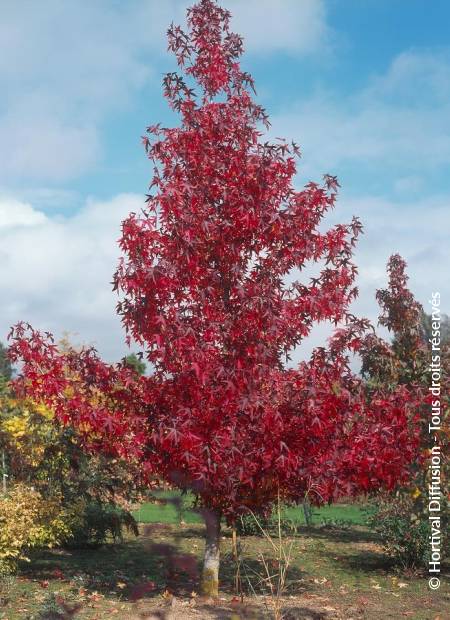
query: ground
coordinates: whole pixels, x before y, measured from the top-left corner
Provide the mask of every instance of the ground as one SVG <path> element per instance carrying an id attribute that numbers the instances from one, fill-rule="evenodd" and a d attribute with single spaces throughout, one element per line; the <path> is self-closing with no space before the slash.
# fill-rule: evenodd
<path id="1" fill-rule="evenodd" d="M 269 618 L 270 598 L 261 596 L 258 576 L 263 574 L 263 564 L 257 558 L 261 553 L 270 562 L 270 544 L 259 537 L 243 538 L 244 582 L 248 590 L 247 575 L 257 595 L 246 595 L 243 602 L 234 596 L 234 565 L 231 554 L 231 533 L 225 529 L 222 544 L 221 592 L 218 600 L 202 600 L 195 592 L 203 544 L 201 523 L 142 523 L 139 538 L 128 538 L 120 545 L 108 545 L 96 550 L 52 550 L 36 554 L 15 579 L 3 580 L 0 604 L 0 620 L 74 618 L 78 620 L 115 618 L 126 620 L 258 619 Z M 414 620 L 444 620 L 450 617 L 450 601 L 447 583 L 436 592 L 429 591 L 425 575 L 405 573 L 395 568 L 383 553 L 378 539 L 361 525 L 350 525 L 347 521 L 360 519 L 354 507 L 340 507 L 340 521 L 308 529 L 300 525 L 297 535 L 291 538 L 293 545 L 293 562 L 288 578 L 287 591 L 282 602 L 286 620 L 307 619 L 311 620 L 358 619 L 377 620 L 407 618 Z M 153 508 L 146 508 L 148 522 L 155 518 Z"/>

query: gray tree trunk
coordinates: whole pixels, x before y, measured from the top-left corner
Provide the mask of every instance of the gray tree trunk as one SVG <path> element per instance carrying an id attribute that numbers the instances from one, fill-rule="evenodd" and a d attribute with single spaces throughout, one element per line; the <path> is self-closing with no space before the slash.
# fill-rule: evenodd
<path id="1" fill-rule="evenodd" d="M 205 509 L 203 515 L 205 520 L 206 530 L 206 535 L 204 561 L 201 579 L 201 593 L 206 596 L 218 597 L 219 577 L 220 553 L 220 527 L 221 515 L 217 512 Z"/>

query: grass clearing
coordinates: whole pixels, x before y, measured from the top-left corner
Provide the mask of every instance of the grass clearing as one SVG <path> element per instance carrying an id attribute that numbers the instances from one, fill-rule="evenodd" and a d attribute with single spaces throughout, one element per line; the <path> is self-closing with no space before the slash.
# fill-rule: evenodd
<path id="1" fill-rule="evenodd" d="M 161 523 L 178 524 L 182 522 L 189 524 L 199 524 L 203 522 L 201 517 L 193 510 L 194 498 L 191 494 L 181 495 L 174 491 L 162 491 L 154 493 L 155 501 L 142 504 L 133 514 L 137 521 L 141 523 Z M 313 518 L 314 524 L 319 525 L 324 521 L 333 522 L 337 524 L 346 522 L 350 525 L 364 525 L 366 520 L 365 506 L 354 504 L 332 504 L 313 509 Z M 291 506 L 283 509 L 284 516 L 301 526 L 306 525 L 302 506 Z"/>
<path id="2" fill-rule="evenodd" d="M 141 525 L 139 538 L 129 538 L 121 545 L 107 545 L 97 550 L 62 551 L 57 549 L 34 554 L 31 564 L 23 564 L 20 575 L 4 590 L 0 613 L 0 620 L 22 620 L 32 617 L 42 608 L 50 594 L 65 600 L 69 610 L 81 606 L 75 614 L 60 617 L 73 617 L 80 620 L 103 620 L 111 617 L 126 620 L 160 618 L 190 620 L 195 618 L 240 620 L 267 618 L 263 597 L 247 596 L 242 604 L 234 598 L 233 586 L 234 568 L 231 552 L 231 532 L 225 528 L 222 541 L 221 594 L 218 601 L 202 601 L 195 593 L 203 548 L 203 526 L 196 524 L 164 524 L 150 523 Z M 376 537 L 359 525 L 343 530 L 336 528 L 302 528 L 294 539 L 294 559 L 284 602 L 288 618 L 316 620 L 349 619 L 377 620 L 407 618 L 414 620 L 432 620 L 450 617 L 450 602 L 445 584 L 436 592 L 429 592 L 425 575 L 401 574 L 384 555 Z M 271 552 L 266 541 L 258 537 L 244 537 L 242 543 L 246 570 L 260 571 L 261 567 L 257 560 L 259 552 L 269 557 Z"/>

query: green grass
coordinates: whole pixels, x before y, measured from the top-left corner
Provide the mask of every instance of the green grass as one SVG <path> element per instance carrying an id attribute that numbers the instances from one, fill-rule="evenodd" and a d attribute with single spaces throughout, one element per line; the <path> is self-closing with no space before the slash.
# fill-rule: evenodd
<path id="1" fill-rule="evenodd" d="M 203 546 L 204 525 L 181 525 L 177 524 L 142 524 L 139 538 L 128 537 L 121 545 L 109 544 L 94 550 L 52 550 L 33 553 L 30 564 L 24 563 L 18 577 L 9 585 L 0 583 L 0 620 L 26 620 L 42 610 L 49 593 L 61 596 L 70 606 L 81 605 L 74 620 L 101 620 L 109 617 L 124 620 L 164 616 L 171 601 L 163 596 L 167 589 L 175 594 L 184 620 L 247 618 L 262 618 L 262 613 L 233 615 L 234 564 L 231 551 L 231 532 L 224 526 L 222 542 L 221 599 L 213 609 L 199 599 L 191 613 L 190 599 L 192 591 L 197 591 Z M 415 620 L 450 617 L 450 606 L 444 582 L 439 592 L 428 591 L 426 575 L 405 574 L 395 568 L 384 554 L 376 536 L 360 526 L 354 526 L 344 531 L 334 528 L 313 528 L 301 532 L 292 539 L 292 562 L 288 578 L 286 605 L 302 610 L 304 614 L 292 617 L 324 617 L 324 611 L 336 610 L 336 618 L 363 618 L 367 620 L 395 620 L 405 617 Z M 260 592 L 257 575 L 264 573 L 260 557 L 273 558 L 274 551 L 266 539 L 249 536 L 242 539 L 242 554 L 246 570 L 253 580 L 256 593 Z M 263 609 L 262 600 L 252 596 L 245 581 L 247 595 L 244 604 Z M 343 518 L 343 513 L 327 512 L 327 518 Z"/>
<path id="2" fill-rule="evenodd" d="M 337 521 L 345 521 L 355 525 L 365 525 L 366 517 L 363 506 L 351 504 L 336 504 L 328 506 L 328 505 L 313 509 L 313 525 L 320 525 L 322 520 Z M 285 513 L 287 517 L 298 522 L 301 525 L 305 525 L 304 513 L 302 507 L 289 507 L 285 508 Z"/>
<path id="3" fill-rule="evenodd" d="M 139 538 L 127 535 L 123 544 L 108 544 L 98 549 L 49 550 L 32 553 L 30 564 L 22 563 L 20 574 L 9 583 L 0 578 L 0 620 L 27 620 L 51 616 L 35 615 L 44 609 L 49 595 L 60 597 L 71 607 L 80 606 L 74 620 L 100 620 L 112 617 L 123 620 L 164 616 L 170 608 L 170 593 L 174 593 L 184 620 L 196 620 L 200 617 L 210 620 L 238 618 L 263 618 L 264 605 L 261 596 L 261 577 L 265 576 L 261 557 L 274 562 L 274 549 L 264 537 L 246 536 L 241 538 L 245 597 L 243 607 L 238 615 L 234 593 L 235 565 L 231 548 L 231 531 L 224 524 L 221 543 L 221 598 L 213 608 L 198 597 L 192 610 L 192 593 L 197 591 L 204 545 L 204 527 L 198 514 L 192 510 L 193 496 L 160 491 L 157 495 L 159 502 L 144 503 L 134 514 L 141 521 Z M 368 620 L 396 620 L 404 616 L 414 620 L 450 617 L 450 604 L 446 590 L 445 576 L 440 591 L 429 592 L 425 573 L 402 572 L 384 553 L 378 536 L 364 527 L 365 513 L 359 505 L 339 504 L 314 510 L 314 528 L 305 528 L 302 506 L 285 508 L 287 518 L 298 522 L 299 527 L 295 536 L 285 536 L 285 543 L 292 546 L 292 561 L 288 576 L 285 604 L 302 614 L 291 617 L 324 617 L 322 612 L 334 610 L 337 618 L 364 618 Z M 323 519 L 330 527 L 321 527 Z"/>
<path id="4" fill-rule="evenodd" d="M 202 523 L 202 517 L 192 510 L 194 498 L 191 494 L 187 494 L 183 495 L 175 491 L 158 491 L 153 494 L 158 502 L 148 502 L 141 505 L 133 514 L 136 520 L 140 523 L 154 523 L 179 524 L 181 521 L 188 524 L 195 524 Z"/>
<path id="5" fill-rule="evenodd" d="M 132 514 L 139 523 L 156 523 L 177 524 L 181 521 L 188 524 L 202 523 L 202 519 L 192 508 L 194 500 L 191 494 L 181 495 L 175 491 L 161 491 L 154 494 L 158 499 L 158 503 L 152 502 L 144 503 Z M 314 508 L 313 515 L 313 525 L 321 525 L 323 521 L 346 522 L 353 525 L 364 525 L 366 518 L 363 506 L 352 504 L 337 504 L 329 506 L 323 506 L 319 508 Z M 286 517 L 301 526 L 306 525 L 302 506 L 294 506 L 283 509 Z"/>

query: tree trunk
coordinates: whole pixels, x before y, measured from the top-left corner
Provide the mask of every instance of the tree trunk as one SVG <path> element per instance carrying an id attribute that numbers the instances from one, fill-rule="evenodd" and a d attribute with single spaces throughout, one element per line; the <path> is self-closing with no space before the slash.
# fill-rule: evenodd
<path id="1" fill-rule="evenodd" d="M 308 499 L 306 497 L 303 501 L 303 508 L 305 520 L 307 527 L 312 527 L 313 523 L 311 505 Z"/>
<path id="2" fill-rule="evenodd" d="M 2 484 L 3 494 L 6 495 L 7 489 L 7 478 L 8 476 L 6 470 L 6 461 L 5 452 L 6 451 L 2 450 Z"/>
<path id="3" fill-rule="evenodd" d="M 204 515 L 206 530 L 206 536 L 204 560 L 200 586 L 201 592 L 204 596 L 218 597 L 219 575 L 220 553 L 220 525 L 221 517 L 220 513 L 210 510 L 205 510 Z"/>

